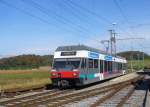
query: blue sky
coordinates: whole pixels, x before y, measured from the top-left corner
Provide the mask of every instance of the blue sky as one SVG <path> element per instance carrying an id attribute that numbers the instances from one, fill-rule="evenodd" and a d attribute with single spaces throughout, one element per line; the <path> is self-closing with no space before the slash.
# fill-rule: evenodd
<path id="1" fill-rule="evenodd" d="M 149 29 L 150 27 L 150 5 L 150 0 L 0 0 L 0 55 L 5 56 L 23 54 L 46 54 L 53 53 L 57 46 L 64 45 L 83 44 L 87 45 L 101 49 L 104 49 L 103 45 L 98 42 L 98 41 L 109 38 L 109 34 L 108 30 L 114 28 L 118 34 L 117 38 L 136 37 L 144 37 L 146 40 L 139 40 L 117 41 L 117 51 L 133 50 L 142 50 L 150 54 L 149 47 L 150 33 Z M 112 27 L 112 23 L 116 23 L 116 25 Z M 146 48 L 142 48 L 142 46 Z"/>

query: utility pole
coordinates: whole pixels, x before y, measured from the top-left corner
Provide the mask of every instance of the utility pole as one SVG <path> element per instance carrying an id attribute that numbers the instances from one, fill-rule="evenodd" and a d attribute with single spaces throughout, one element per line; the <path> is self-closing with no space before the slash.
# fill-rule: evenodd
<path id="1" fill-rule="evenodd" d="M 109 45 L 106 47 L 106 51 L 107 53 L 110 52 L 111 55 L 115 55 L 116 57 L 116 34 L 114 29 L 113 29 L 116 24 L 117 23 L 112 23 L 113 27 L 113 28 L 109 30 L 110 34 L 110 39 L 108 40 L 102 40 L 101 43 L 103 44 L 107 43 Z M 111 51 L 109 51 L 109 50 L 110 50 Z"/>
<path id="2" fill-rule="evenodd" d="M 113 30 L 109 30 L 110 34 L 110 52 L 112 56 L 113 50 L 113 45 L 112 47 L 113 43 Z"/>
<path id="3" fill-rule="evenodd" d="M 107 49 L 105 50 L 107 54 L 108 52 L 109 54 L 109 47 L 110 41 L 108 40 L 102 40 L 101 42 L 105 47 Z M 107 43 L 106 46 L 105 45 L 105 43 Z"/>
<path id="4" fill-rule="evenodd" d="M 115 55 L 116 57 L 116 36 L 117 32 L 116 34 L 115 30 L 111 29 L 110 31 L 109 29 L 110 35 L 110 51 L 111 55 Z"/>
<path id="5" fill-rule="evenodd" d="M 144 61 L 144 50 L 143 52 L 143 71 L 144 69 L 145 64 Z"/>
<path id="6" fill-rule="evenodd" d="M 111 55 L 116 55 L 116 36 L 115 38 L 116 35 L 115 30 L 111 29 L 110 31 L 109 29 L 110 35 L 110 39 L 108 40 L 102 40 L 101 43 L 103 44 L 107 43 L 108 47 L 107 45 L 106 50 L 107 53 L 110 52 Z M 109 46 L 109 44 L 110 44 L 110 45 Z M 109 51 L 109 50 L 110 50 L 111 51 Z"/>

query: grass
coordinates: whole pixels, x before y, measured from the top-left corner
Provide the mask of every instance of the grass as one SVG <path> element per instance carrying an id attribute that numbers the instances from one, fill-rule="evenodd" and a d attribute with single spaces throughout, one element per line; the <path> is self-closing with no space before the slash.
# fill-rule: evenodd
<path id="1" fill-rule="evenodd" d="M 145 61 L 144 59 L 144 64 L 142 60 L 138 60 L 140 61 L 136 60 L 128 61 L 128 67 L 130 70 L 131 66 L 131 62 L 134 70 L 135 68 L 136 70 L 141 69 L 144 67 L 150 67 L 150 60 L 146 59 Z"/>
<path id="2" fill-rule="evenodd" d="M 0 90 L 5 90 L 3 91 L 7 90 L 16 89 L 21 89 L 33 87 L 49 84 L 51 83 L 50 78 L 49 80 L 50 75 L 49 70 L 42 70 L 36 69 L 38 70 L 34 69 L 36 70 L 0 70 Z"/>

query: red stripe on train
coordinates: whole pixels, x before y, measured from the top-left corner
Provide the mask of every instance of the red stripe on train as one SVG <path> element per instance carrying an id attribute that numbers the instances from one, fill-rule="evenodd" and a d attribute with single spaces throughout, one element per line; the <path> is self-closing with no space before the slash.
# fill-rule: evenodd
<path id="1" fill-rule="evenodd" d="M 51 72 L 51 78 L 79 78 L 79 72 L 77 71 L 54 71 L 56 72 Z"/>

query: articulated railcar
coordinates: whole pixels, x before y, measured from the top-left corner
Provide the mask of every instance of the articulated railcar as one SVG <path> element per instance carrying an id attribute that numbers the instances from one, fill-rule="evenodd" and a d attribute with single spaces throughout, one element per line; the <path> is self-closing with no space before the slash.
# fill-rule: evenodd
<path id="1" fill-rule="evenodd" d="M 96 82 L 100 81 L 121 75 L 125 74 L 126 72 L 126 63 L 127 63 L 126 59 L 122 58 L 118 56 L 113 56 L 97 49 L 82 45 L 76 45 L 72 46 L 62 46 L 57 48 L 54 54 L 54 58 L 53 65 L 52 69 L 51 74 L 52 85 L 57 86 L 62 86 L 62 87 L 71 85 L 76 86 L 80 86 Z"/>

